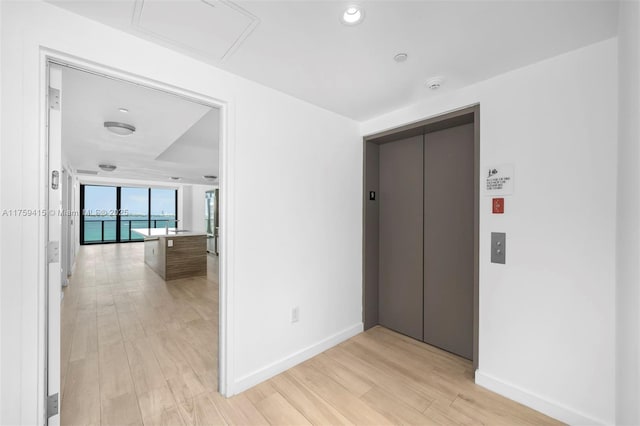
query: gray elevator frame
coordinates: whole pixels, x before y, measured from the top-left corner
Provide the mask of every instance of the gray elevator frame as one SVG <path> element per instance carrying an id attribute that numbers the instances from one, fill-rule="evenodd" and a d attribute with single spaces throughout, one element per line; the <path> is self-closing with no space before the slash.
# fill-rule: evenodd
<path id="1" fill-rule="evenodd" d="M 377 312 L 378 298 L 378 221 L 378 210 L 369 209 L 369 190 L 375 190 L 378 194 L 378 170 L 379 164 L 376 160 L 370 166 L 368 159 L 369 148 L 378 149 L 377 145 L 466 124 L 474 123 L 474 233 L 473 237 L 474 245 L 473 321 L 473 364 L 474 370 L 478 368 L 479 359 L 479 228 L 480 170 L 480 104 L 475 104 L 392 129 L 363 137 L 363 280 L 363 321 L 365 330 L 378 324 Z M 375 315 L 367 314 L 375 303 Z M 375 172 L 375 176 L 371 177 L 369 172 Z M 373 213 L 374 217 L 368 218 Z M 370 182 L 373 177 L 374 181 Z"/>

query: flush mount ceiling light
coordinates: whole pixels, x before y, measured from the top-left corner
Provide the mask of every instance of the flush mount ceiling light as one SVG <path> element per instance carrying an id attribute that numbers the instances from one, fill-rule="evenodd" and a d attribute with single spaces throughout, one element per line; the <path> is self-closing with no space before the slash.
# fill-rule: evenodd
<path id="1" fill-rule="evenodd" d="M 205 175 L 202 177 L 206 180 L 213 180 L 217 179 L 217 176 L 213 175 Z"/>
<path id="2" fill-rule="evenodd" d="M 444 81 L 442 77 L 436 77 L 427 81 L 426 85 L 429 89 L 434 90 L 436 90 L 440 88 Z"/>
<path id="3" fill-rule="evenodd" d="M 128 109 L 124 108 L 119 108 L 118 110 L 123 113 L 128 113 L 129 111 Z"/>
<path id="4" fill-rule="evenodd" d="M 104 122 L 104 127 L 111 132 L 118 135 L 122 136 L 126 136 L 130 135 L 136 131 L 136 129 L 134 126 L 124 123 L 108 121 L 109 122 Z"/>
<path id="5" fill-rule="evenodd" d="M 101 170 L 105 171 L 110 172 L 114 171 L 117 167 L 115 165 L 105 164 L 101 164 L 98 166 Z"/>
<path id="6" fill-rule="evenodd" d="M 345 9 L 342 15 L 341 20 L 345 25 L 356 25 L 362 22 L 364 18 L 364 10 L 358 6 L 352 5 Z"/>
<path id="7" fill-rule="evenodd" d="M 398 53 L 393 58 L 395 62 L 400 63 L 405 62 L 408 58 L 408 54 L 404 53 Z"/>
<path id="8" fill-rule="evenodd" d="M 178 181 L 179 180 L 181 180 L 181 177 L 170 177 L 170 179 Z"/>

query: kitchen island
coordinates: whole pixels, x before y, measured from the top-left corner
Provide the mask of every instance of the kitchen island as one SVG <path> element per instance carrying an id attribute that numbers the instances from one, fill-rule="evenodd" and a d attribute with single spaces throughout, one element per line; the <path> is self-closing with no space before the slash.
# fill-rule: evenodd
<path id="1" fill-rule="evenodd" d="M 203 276 L 207 274 L 207 233 L 194 232 L 172 228 L 145 228 L 131 230 L 144 237 L 145 263 L 165 280 L 171 280 L 188 277 Z"/>

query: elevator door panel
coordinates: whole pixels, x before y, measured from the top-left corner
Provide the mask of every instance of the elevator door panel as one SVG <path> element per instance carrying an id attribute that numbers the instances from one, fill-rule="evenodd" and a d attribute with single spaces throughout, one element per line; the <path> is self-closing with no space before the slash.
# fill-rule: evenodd
<path id="1" fill-rule="evenodd" d="M 379 321 L 381 325 L 417 339 L 422 340 L 423 303 L 423 135 L 380 145 L 379 160 Z"/>
<path id="2" fill-rule="evenodd" d="M 424 146 L 424 321 L 424 342 L 431 344 L 469 359 L 473 357 L 473 309 L 474 257 L 473 246 L 474 224 L 474 131 L 473 123 L 426 134 Z"/>

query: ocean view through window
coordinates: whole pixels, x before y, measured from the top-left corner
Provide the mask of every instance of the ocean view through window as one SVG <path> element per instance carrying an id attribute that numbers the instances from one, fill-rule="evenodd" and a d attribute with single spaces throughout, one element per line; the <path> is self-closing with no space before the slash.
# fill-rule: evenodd
<path id="1" fill-rule="evenodd" d="M 94 185 L 81 185 L 80 197 L 81 205 L 81 230 L 80 234 L 81 244 L 91 244 L 142 241 L 143 237 L 132 231 L 142 228 L 154 228 L 175 227 L 178 219 L 177 198 L 177 190 L 164 188 L 134 187 L 129 187 Z"/>

